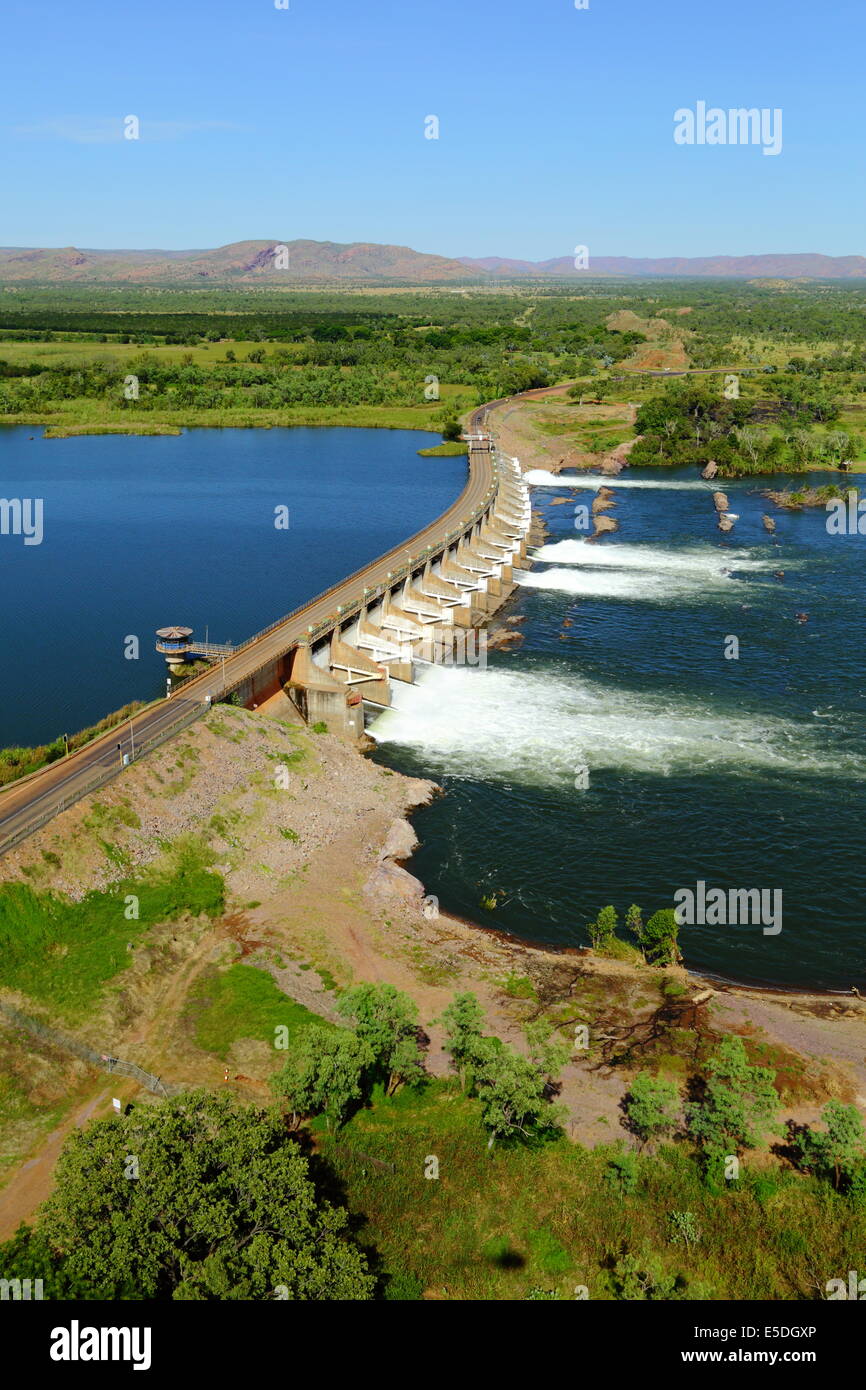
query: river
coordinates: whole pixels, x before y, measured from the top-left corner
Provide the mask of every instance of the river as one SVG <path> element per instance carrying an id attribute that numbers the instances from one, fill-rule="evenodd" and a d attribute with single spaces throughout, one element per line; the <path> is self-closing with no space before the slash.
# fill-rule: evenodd
<path id="1" fill-rule="evenodd" d="M 765 931 L 763 924 L 685 926 L 680 937 L 688 967 L 742 982 L 840 990 L 866 986 L 866 927 L 861 897 L 866 760 L 866 670 L 862 659 L 866 536 L 829 536 L 823 508 L 783 513 L 761 498 L 758 488 L 827 483 L 827 475 L 723 483 L 738 521 L 728 538 L 719 534 L 709 488 L 690 471 L 634 469 L 616 481 L 618 533 L 590 546 L 574 527 L 574 505 L 593 500 L 548 477 L 532 494 L 549 527 L 548 540 L 506 613 L 524 615 L 522 648 L 491 654 L 486 669 L 432 669 L 374 727 L 380 758 L 405 772 L 435 777 L 448 792 L 414 817 L 423 844 L 411 866 L 447 910 L 538 943 L 586 945 L 586 924 L 609 902 L 623 915 L 633 901 L 648 913 L 672 904 L 676 889 L 762 889 L 782 892 L 781 932 Z M 775 537 L 765 533 L 760 518 L 767 510 L 778 518 Z M 493 893 L 495 911 L 481 905 Z"/>

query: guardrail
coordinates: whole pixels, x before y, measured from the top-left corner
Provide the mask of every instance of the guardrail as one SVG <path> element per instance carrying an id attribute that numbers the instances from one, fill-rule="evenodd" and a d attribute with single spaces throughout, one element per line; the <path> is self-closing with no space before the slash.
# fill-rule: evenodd
<path id="1" fill-rule="evenodd" d="M 98 768 L 87 781 L 72 793 L 38 813 L 17 830 L 0 840 L 0 855 L 13 849 L 50 820 L 91 792 L 106 784 L 121 772 L 126 765 L 119 760 Z M 135 761 L 181 731 L 199 718 L 209 706 L 203 702 L 194 702 L 166 726 L 141 742 L 137 747 Z"/>

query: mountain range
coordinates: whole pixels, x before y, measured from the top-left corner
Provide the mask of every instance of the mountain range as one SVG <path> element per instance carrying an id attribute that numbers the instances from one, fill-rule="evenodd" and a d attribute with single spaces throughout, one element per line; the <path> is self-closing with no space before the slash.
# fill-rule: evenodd
<path id="1" fill-rule="evenodd" d="M 679 277 L 816 279 L 866 277 L 866 257 L 857 255 L 837 257 L 815 253 L 663 258 L 590 257 L 589 269 L 577 270 L 571 256 L 537 262 L 504 258 L 450 258 L 417 252 L 407 247 L 372 243 L 342 244 L 308 240 L 287 241 L 252 240 L 233 243 L 216 249 L 183 251 L 25 248 L 0 248 L 0 283 L 75 283 L 245 285 L 338 282 L 424 285 L 482 283 L 528 278 Z"/>

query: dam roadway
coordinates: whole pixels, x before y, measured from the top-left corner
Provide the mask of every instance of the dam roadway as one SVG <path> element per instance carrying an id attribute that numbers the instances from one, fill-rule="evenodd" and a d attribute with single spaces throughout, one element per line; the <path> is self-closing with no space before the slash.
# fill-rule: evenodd
<path id="1" fill-rule="evenodd" d="M 316 596 L 243 644 L 207 671 L 185 682 L 178 692 L 146 708 L 76 752 L 33 773 L 0 793 L 0 854 L 13 847 L 48 820 L 103 783 L 122 766 L 126 756 L 131 761 L 195 720 L 210 703 L 237 689 L 301 643 L 309 641 L 310 633 L 334 618 L 339 608 L 344 610 L 363 605 L 368 592 L 388 583 L 393 572 L 421 562 L 425 551 L 434 550 L 484 512 L 495 495 L 496 471 L 490 447 L 470 444 L 467 484 L 454 503 L 428 526 L 350 576 Z M 477 436 L 493 403 L 477 408 L 470 417 L 468 432 Z"/>

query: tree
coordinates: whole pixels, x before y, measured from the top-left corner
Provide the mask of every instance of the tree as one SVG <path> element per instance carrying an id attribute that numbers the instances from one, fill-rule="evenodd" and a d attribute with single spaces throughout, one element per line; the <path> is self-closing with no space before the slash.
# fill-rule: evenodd
<path id="1" fill-rule="evenodd" d="M 651 1255 L 640 1258 L 627 1251 L 616 1262 L 611 1276 L 616 1298 L 628 1301 L 668 1301 L 678 1297 L 677 1276 L 667 1273 L 659 1258 Z"/>
<path id="2" fill-rule="evenodd" d="M 94 1295 L 88 1282 L 72 1278 L 65 1262 L 52 1247 L 40 1230 L 22 1223 L 10 1239 L 0 1244 L 0 1270 L 5 1280 L 30 1280 L 32 1293 L 34 1281 L 42 1281 L 42 1297 L 53 1300 L 89 1299 Z"/>
<path id="3" fill-rule="evenodd" d="M 481 1105 L 483 1122 L 490 1133 L 488 1148 L 492 1148 L 496 1138 L 520 1135 L 526 1139 L 534 1132 L 558 1128 L 560 1113 L 549 1104 L 546 1095 L 546 1079 L 537 1066 L 501 1044 L 491 1049 L 477 1077 L 477 1090 Z"/>
<path id="4" fill-rule="evenodd" d="M 773 1084 L 775 1077 L 774 1070 L 749 1065 L 743 1040 L 734 1034 L 723 1038 L 715 1055 L 707 1063 L 703 1098 L 687 1107 L 689 1131 L 703 1148 L 708 1166 L 715 1166 L 725 1157 L 763 1144 L 768 1134 L 780 1132 L 776 1119 L 779 1103 Z"/>
<path id="5" fill-rule="evenodd" d="M 670 1235 L 671 1243 L 676 1244 L 683 1243 L 690 1250 L 692 1245 L 699 1243 L 701 1239 L 701 1233 L 696 1223 L 693 1213 L 689 1211 L 673 1211 L 669 1215 L 671 1233 Z"/>
<path id="6" fill-rule="evenodd" d="M 641 908 L 635 904 L 631 904 L 627 911 L 625 920 L 627 929 L 640 941 L 642 936 L 643 928 L 643 920 Z"/>
<path id="7" fill-rule="evenodd" d="M 366 1074 L 375 1064 L 375 1054 L 369 1043 L 353 1031 L 326 1029 L 316 1024 L 302 1030 L 294 1052 L 287 1060 L 282 1070 L 271 1079 L 272 1090 L 292 1111 L 295 1123 L 300 1116 L 324 1114 L 329 1128 L 339 1126 L 352 1102 L 364 1095 Z"/>
<path id="8" fill-rule="evenodd" d="M 462 427 L 459 420 L 455 418 L 449 418 L 444 423 L 442 427 L 442 436 L 444 441 L 459 441 L 462 436 Z"/>
<path id="9" fill-rule="evenodd" d="M 678 963 L 682 958 L 678 943 L 679 926 L 674 909 L 661 909 L 654 914 L 637 935 L 646 960 L 650 965 L 665 966 Z"/>
<path id="10" fill-rule="evenodd" d="M 388 1079 L 386 1085 L 386 1095 L 392 1096 L 401 1085 L 418 1086 L 424 1081 L 425 1073 L 417 1040 L 413 1035 L 400 1037 L 392 1050 L 388 1060 Z"/>
<path id="11" fill-rule="evenodd" d="M 799 1137 L 798 1144 L 804 1166 L 832 1179 L 836 1190 L 842 1185 L 849 1186 L 866 1158 L 866 1130 L 859 1112 L 855 1105 L 847 1105 L 837 1099 L 833 1099 L 823 1108 L 821 1118 L 826 1127 L 824 1132 L 809 1130 Z"/>
<path id="12" fill-rule="evenodd" d="M 182 1094 L 153 1107 L 136 1107 L 129 1116 L 93 1122 L 68 1138 L 57 1167 L 57 1186 L 42 1211 L 38 1229 L 75 1287 L 89 1289 L 88 1297 L 191 1300 L 275 1298 L 277 1289 L 298 1300 L 370 1299 L 375 1285 L 365 1256 L 349 1235 L 347 1213 L 316 1192 L 307 1161 L 276 1114 L 240 1106 L 229 1097 L 196 1093 Z"/>
<path id="13" fill-rule="evenodd" d="M 638 1179 L 638 1172 L 637 1161 L 634 1153 L 624 1151 L 620 1148 L 618 1152 L 614 1152 L 611 1156 L 602 1175 L 602 1179 L 606 1188 L 619 1198 L 633 1194 L 637 1187 Z"/>
<path id="14" fill-rule="evenodd" d="M 545 1076 L 552 1077 L 557 1074 L 570 1058 L 572 1050 L 570 1044 L 561 1040 L 551 1040 L 553 1032 L 552 1026 L 544 1020 L 538 1020 L 526 1025 L 524 1032 L 527 1041 L 531 1061 Z"/>
<path id="15" fill-rule="evenodd" d="M 544 1023 L 528 1026 L 526 1032 L 531 1054 L 529 1058 L 516 1053 L 498 1038 L 482 1034 L 483 1011 L 476 997 L 468 992 L 455 996 L 440 1020 L 446 1027 L 445 1047 L 460 1078 L 462 1089 L 480 1099 L 483 1123 L 490 1133 L 488 1147 L 492 1148 L 497 1137 L 520 1135 L 525 1138 L 542 1131 L 554 1129 L 560 1124 L 561 1114 L 549 1101 L 551 1074 L 557 1071 L 571 1052 L 565 1044 L 550 1041 L 551 1029 Z"/>
<path id="16" fill-rule="evenodd" d="M 595 922 L 587 924 L 591 942 L 594 950 L 601 951 L 610 945 L 615 938 L 618 921 L 618 916 L 613 906 L 609 905 L 602 908 L 599 912 Z"/>
<path id="17" fill-rule="evenodd" d="M 417 1007 L 409 996 L 387 983 L 365 983 L 346 990 L 338 1005 L 339 1012 L 353 1021 L 356 1035 L 369 1046 L 373 1054 L 375 1068 L 381 1072 L 390 1096 L 402 1082 L 417 1082 L 424 1076 L 417 1036 Z"/>
<path id="18" fill-rule="evenodd" d="M 475 995 L 467 991 L 456 995 L 453 1001 L 444 1011 L 440 1021 L 446 1028 L 444 1048 L 449 1054 L 460 1079 L 462 1090 L 471 1089 L 471 1078 L 473 1067 L 479 1059 L 479 1046 L 482 1040 L 481 1025 L 484 1020 L 484 1012 Z"/>
<path id="19" fill-rule="evenodd" d="M 640 1072 L 635 1078 L 626 1099 L 626 1111 L 630 1127 L 643 1143 L 671 1132 L 676 1126 L 680 1102 L 678 1089 L 674 1083 L 653 1077 L 646 1072 Z"/>

